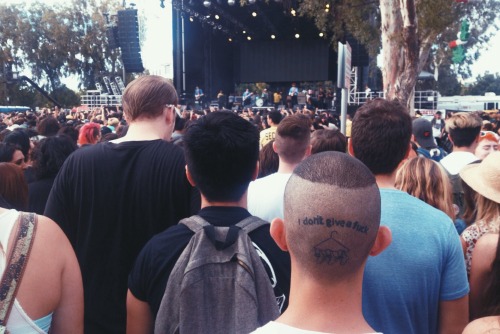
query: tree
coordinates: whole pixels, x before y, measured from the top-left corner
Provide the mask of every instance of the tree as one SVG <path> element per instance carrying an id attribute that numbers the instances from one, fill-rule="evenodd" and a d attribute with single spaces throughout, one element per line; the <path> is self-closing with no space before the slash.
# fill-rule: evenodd
<path id="1" fill-rule="evenodd" d="M 492 92 L 496 94 L 496 95 L 500 95 L 500 74 L 491 74 L 487 73 L 487 74 L 478 77 L 473 85 L 469 86 L 466 93 L 470 95 L 483 95 L 488 92 Z"/>
<path id="2" fill-rule="evenodd" d="M 117 63 L 119 52 L 111 50 L 107 47 L 106 28 L 102 13 L 116 11 L 116 7 L 111 0 L 98 1 L 94 0 L 82 1 L 73 0 L 69 3 L 64 5 L 50 5 L 40 2 L 36 2 L 29 5 L 25 3 L 13 5 L 0 5 L 0 59 L 0 64 L 9 59 L 15 60 L 19 68 L 30 69 L 32 79 L 42 83 L 43 87 L 50 92 L 61 86 L 61 78 L 71 75 L 77 75 L 81 80 L 81 85 L 88 87 L 94 87 L 96 77 L 105 73 L 119 70 Z"/>
<path id="3" fill-rule="evenodd" d="M 383 59 L 382 67 L 384 88 L 387 98 L 397 98 L 411 108 L 411 99 L 417 76 L 425 67 L 432 69 L 450 63 L 451 51 L 447 46 L 448 42 L 457 38 L 462 18 L 467 18 L 473 21 L 470 42 L 466 45 L 467 53 L 466 64 L 455 70 L 459 73 L 468 75 L 470 63 L 477 58 L 482 45 L 488 41 L 494 30 L 498 28 L 496 21 L 496 14 L 500 8 L 500 2 L 495 0 L 485 0 L 472 3 L 458 3 L 452 0 L 340 0 L 336 1 L 316 0 L 300 0 L 299 13 L 313 19 L 319 30 L 329 33 L 334 45 L 348 32 L 369 48 L 371 56 L 376 56 L 381 48 Z"/>
<path id="4" fill-rule="evenodd" d="M 437 82 L 437 89 L 442 96 L 449 96 L 460 95 L 462 92 L 462 86 L 458 80 L 456 74 L 452 68 L 450 64 L 442 66 L 438 67 L 439 79 Z"/>

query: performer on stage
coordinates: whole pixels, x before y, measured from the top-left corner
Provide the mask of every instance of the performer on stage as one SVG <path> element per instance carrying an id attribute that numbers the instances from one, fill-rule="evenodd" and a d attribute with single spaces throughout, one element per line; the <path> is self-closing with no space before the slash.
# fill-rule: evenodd
<path id="1" fill-rule="evenodd" d="M 323 89 L 324 88 L 319 88 L 319 90 L 317 96 L 317 100 L 318 108 L 323 109 L 325 109 L 325 101 L 326 95 Z"/>
<path id="2" fill-rule="evenodd" d="M 292 83 L 292 85 L 290 89 L 289 90 L 289 94 L 287 95 L 291 96 L 291 102 L 292 106 L 294 106 L 298 104 L 297 98 L 298 96 L 299 91 L 295 83 Z"/>
<path id="3" fill-rule="evenodd" d="M 367 100 L 371 99 L 371 90 L 369 86 L 367 85 L 365 85 L 365 99 Z"/>
<path id="4" fill-rule="evenodd" d="M 278 110 L 278 106 L 282 103 L 282 93 L 278 91 L 276 91 L 275 93 L 274 91 L 273 100 L 275 109 Z"/>
<path id="5" fill-rule="evenodd" d="M 217 96 L 218 104 L 218 109 L 221 110 L 225 108 L 226 104 L 226 98 L 222 90 L 220 90 Z"/>
<path id="6" fill-rule="evenodd" d="M 251 96 L 254 94 L 250 92 L 248 88 L 247 88 L 243 94 L 242 96 L 243 102 L 243 106 L 246 106 L 251 104 Z"/>
<path id="7" fill-rule="evenodd" d="M 195 99 L 195 103 L 203 107 L 203 100 L 204 94 L 202 89 L 197 86 L 196 86 L 194 94 Z"/>
<path id="8" fill-rule="evenodd" d="M 263 106 L 267 106 L 268 104 L 269 98 L 269 94 L 266 88 L 264 88 L 261 95 L 261 98 L 263 102 Z"/>

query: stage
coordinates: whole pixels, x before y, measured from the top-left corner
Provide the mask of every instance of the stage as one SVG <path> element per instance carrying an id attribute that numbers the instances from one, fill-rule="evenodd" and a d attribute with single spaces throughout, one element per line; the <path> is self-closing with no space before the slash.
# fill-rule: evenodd
<path id="1" fill-rule="evenodd" d="M 243 83 L 265 83 L 273 90 L 281 90 L 285 95 L 294 81 L 301 90 L 300 83 L 335 81 L 337 73 L 337 55 L 333 48 L 329 38 L 315 27 L 314 23 L 294 12 L 295 1 L 268 1 L 252 0 L 241 6 L 240 1 L 214 0 L 210 1 L 192 0 L 173 0 L 174 83 L 184 103 L 192 102 L 196 85 L 202 88 L 207 101 L 215 100 L 218 92 L 222 90 L 226 96 L 241 96 L 243 92 L 236 89 Z M 352 66 L 367 67 L 369 60 L 365 49 L 354 38 L 346 37 L 353 49 Z M 357 81 L 366 83 L 366 78 Z M 358 71 L 362 74 L 368 71 Z"/>

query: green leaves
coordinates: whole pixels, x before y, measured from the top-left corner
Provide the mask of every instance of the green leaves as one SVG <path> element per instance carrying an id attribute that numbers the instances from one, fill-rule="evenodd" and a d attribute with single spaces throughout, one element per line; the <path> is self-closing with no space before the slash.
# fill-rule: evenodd
<path id="1" fill-rule="evenodd" d="M 53 91 L 61 86 L 61 78 L 74 75 L 80 78 L 81 86 L 92 88 L 96 77 L 111 72 L 118 70 L 117 62 L 119 53 L 108 48 L 105 33 L 106 29 L 104 19 L 102 14 L 106 12 L 117 12 L 115 1 L 107 0 L 100 1 L 92 0 L 84 2 L 74 0 L 66 5 L 49 5 L 43 2 L 27 3 L 12 5 L 0 4 L 0 64 L 9 59 L 14 60 L 20 69 L 25 69 L 32 73 L 27 75 L 40 83 L 46 90 Z"/>

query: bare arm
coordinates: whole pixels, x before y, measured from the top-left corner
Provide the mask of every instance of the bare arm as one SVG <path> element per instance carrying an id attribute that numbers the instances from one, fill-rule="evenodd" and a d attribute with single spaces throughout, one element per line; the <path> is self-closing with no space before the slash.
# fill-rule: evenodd
<path id="1" fill-rule="evenodd" d="M 153 333 L 154 326 L 153 317 L 150 310 L 149 305 L 145 302 L 138 300 L 128 289 L 127 296 L 127 334 L 146 334 Z"/>
<path id="2" fill-rule="evenodd" d="M 491 267 L 494 260 L 498 242 L 498 238 L 497 234 L 487 234 L 480 238 L 476 244 L 473 253 L 471 266 L 470 279 L 470 318 L 473 320 L 483 315 L 482 312 L 484 305 L 483 297 L 491 274 Z"/>
<path id="3" fill-rule="evenodd" d="M 62 261 L 63 261 L 61 276 L 61 290 L 59 303 L 54 311 L 50 332 L 54 334 L 63 333 L 68 333 L 83 334 L 84 311 L 83 290 L 81 274 L 78 262 L 75 254 L 68 240 L 60 228 L 52 221 L 43 216 L 39 216 L 39 220 L 41 224 L 49 225 L 52 232 L 53 238 L 52 242 L 53 246 L 57 247 L 57 253 L 63 255 Z"/>
<path id="4" fill-rule="evenodd" d="M 459 299 L 448 301 L 441 301 L 439 307 L 439 334 L 460 334 L 468 323 L 469 315 L 468 295 L 467 295 Z"/>

